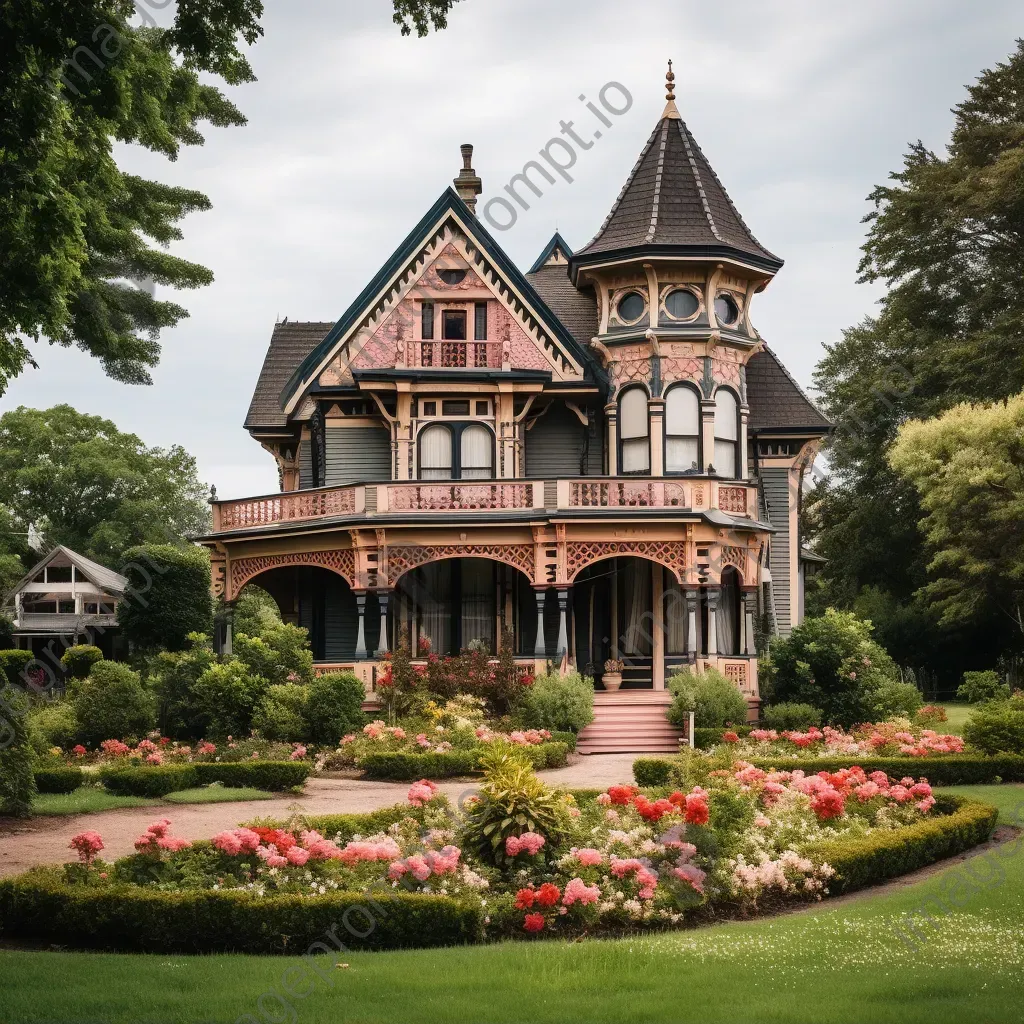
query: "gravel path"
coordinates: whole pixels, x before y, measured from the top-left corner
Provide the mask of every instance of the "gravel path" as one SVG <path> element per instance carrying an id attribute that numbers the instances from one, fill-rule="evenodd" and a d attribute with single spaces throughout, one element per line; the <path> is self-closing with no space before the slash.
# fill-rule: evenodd
<path id="1" fill-rule="evenodd" d="M 90 829 L 100 833 L 105 843 L 103 858 L 110 861 L 134 852 L 134 843 L 150 823 L 165 816 L 172 821 L 172 834 L 193 839 L 206 839 L 223 830 L 258 817 L 285 818 L 294 813 L 320 814 L 370 811 L 404 801 L 409 784 L 345 779 L 310 779 L 302 796 L 290 794 L 272 800 L 190 805 L 164 805 L 111 810 L 86 815 L 38 817 L 24 821 L 0 818 L 0 876 L 18 874 L 35 865 L 63 863 L 74 858 L 67 844 L 79 832 Z M 605 788 L 611 784 L 631 782 L 634 753 L 575 757 L 569 766 L 540 773 L 547 783 L 572 788 Z M 474 780 L 441 782 L 438 787 L 454 802 L 477 786 Z"/>

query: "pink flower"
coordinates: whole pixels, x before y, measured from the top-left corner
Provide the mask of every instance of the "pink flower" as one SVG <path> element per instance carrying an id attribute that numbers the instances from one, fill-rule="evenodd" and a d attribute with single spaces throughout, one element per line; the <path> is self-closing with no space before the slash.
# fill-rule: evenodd
<path id="1" fill-rule="evenodd" d="M 76 850 L 81 861 L 89 865 L 98 853 L 105 847 L 100 835 L 92 829 L 78 834 L 72 838 L 69 844 L 69 848 Z"/>
<path id="2" fill-rule="evenodd" d="M 684 864 L 673 868 L 672 872 L 673 876 L 689 885 L 697 892 L 702 892 L 703 883 L 706 876 L 706 873 L 692 864 Z"/>
<path id="3" fill-rule="evenodd" d="M 298 760 L 306 757 L 307 749 L 303 744 L 297 744 L 290 755 L 290 760 Z"/>
<path id="4" fill-rule="evenodd" d="M 845 801 L 843 795 L 831 786 L 827 786 L 814 794 L 811 799 L 811 809 L 821 821 L 841 817 L 845 810 Z"/>
<path id="5" fill-rule="evenodd" d="M 172 852 L 177 852 L 183 849 L 191 847 L 192 844 L 190 840 L 178 837 L 161 837 L 157 839 L 157 846 L 162 849 Z"/>
<path id="6" fill-rule="evenodd" d="M 608 793 L 602 793 L 597 796 L 596 801 L 599 805 L 604 806 L 608 806 L 612 803 L 611 798 Z"/>
<path id="7" fill-rule="evenodd" d="M 418 807 L 430 801 L 434 797 L 437 792 L 438 788 L 432 781 L 426 779 L 422 779 L 411 786 L 407 794 L 408 801 L 414 806 Z"/>
<path id="8" fill-rule="evenodd" d="M 115 739 L 110 739 L 101 742 L 100 747 L 104 754 L 113 757 L 118 757 L 125 756 L 130 752 L 130 748 L 125 744 Z"/>
<path id="9" fill-rule="evenodd" d="M 599 866 L 603 861 L 603 855 L 597 850 L 593 848 L 573 848 L 571 852 L 581 866 Z"/>
<path id="10" fill-rule="evenodd" d="M 213 845 L 222 852 L 232 856 L 242 853 L 254 853 L 260 846 L 261 840 L 258 834 L 246 828 L 237 828 L 219 833 L 212 838 Z"/>
<path id="11" fill-rule="evenodd" d="M 309 851 L 299 846 L 293 846 L 288 849 L 285 855 L 288 862 L 295 866 L 302 866 L 306 864 L 311 855 Z"/>
<path id="12" fill-rule="evenodd" d="M 910 790 L 905 786 L 901 784 L 892 786 L 889 791 L 889 795 L 891 799 L 900 804 L 910 801 L 912 797 Z"/>
<path id="13" fill-rule="evenodd" d="M 600 899 L 600 888 L 596 885 L 588 885 L 581 879 L 577 877 L 572 879 L 566 884 L 562 901 L 565 906 L 570 906 L 577 902 L 583 905 L 595 903 Z"/>
<path id="14" fill-rule="evenodd" d="M 196 748 L 196 752 L 201 755 L 208 755 L 216 753 L 216 745 L 208 741 L 201 741 Z"/>
<path id="15" fill-rule="evenodd" d="M 535 856 L 545 844 L 546 840 L 543 836 L 533 832 L 527 832 L 517 837 L 511 836 L 506 839 L 506 855 L 516 857 L 520 852 L 525 852 L 531 856 Z"/>
<path id="16" fill-rule="evenodd" d="M 72 751 L 76 757 L 81 757 L 85 756 L 87 752 L 86 748 L 83 745 L 79 744 L 74 747 Z"/>
<path id="17" fill-rule="evenodd" d="M 159 765 L 163 763 L 163 757 L 158 753 L 154 752 L 147 755 L 145 761 L 150 764 Z"/>

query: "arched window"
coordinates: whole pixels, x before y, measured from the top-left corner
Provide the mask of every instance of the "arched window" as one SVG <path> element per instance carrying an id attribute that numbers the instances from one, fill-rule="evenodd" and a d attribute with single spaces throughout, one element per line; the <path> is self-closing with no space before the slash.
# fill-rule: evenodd
<path id="1" fill-rule="evenodd" d="M 452 433 L 448 426 L 439 424 L 427 426 L 419 435 L 419 458 L 421 479 L 432 480 L 443 480 L 452 479 L 453 457 Z"/>
<path id="2" fill-rule="evenodd" d="M 649 423 L 647 397 L 646 393 L 641 387 L 627 389 L 622 395 L 619 406 L 619 419 L 621 450 L 621 473 L 645 474 L 650 471 Z"/>
<path id="3" fill-rule="evenodd" d="M 715 447 L 713 464 L 718 476 L 735 479 L 740 470 L 739 447 L 739 416 L 738 403 L 734 393 L 724 388 L 719 388 L 716 394 L 714 423 Z"/>
<path id="4" fill-rule="evenodd" d="M 460 478 L 465 479 L 490 479 L 493 475 L 492 469 L 493 455 L 492 434 L 486 427 L 478 424 L 470 424 L 462 429 L 460 443 Z"/>
<path id="5" fill-rule="evenodd" d="M 700 400 L 694 388 L 683 385 L 672 387 L 667 393 L 665 412 L 665 468 L 667 473 L 683 473 L 700 468 L 700 431 L 701 419 Z"/>

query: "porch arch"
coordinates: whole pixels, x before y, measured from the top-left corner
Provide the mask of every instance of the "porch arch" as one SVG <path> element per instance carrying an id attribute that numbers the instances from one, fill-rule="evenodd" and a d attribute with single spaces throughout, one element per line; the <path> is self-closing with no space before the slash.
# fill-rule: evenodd
<path id="1" fill-rule="evenodd" d="M 387 546 L 387 571 L 388 585 L 394 587 L 402 577 L 411 570 L 428 563 L 459 558 L 481 558 L 510 565 L 525 575 L 532 583 L 535 578 L 535 563 L 533 544 L 460 544 L 456 545 L 409 545 Z"/>
<path id="2" fill-rule="evenodd" d="M 351 549 L 336 549 L 316 552 L 301 552 L 242 557 L 230 560 L 229 583 L 226 600 L 235 601 L 245 585 L 261 574 L 274 568 L 300 566 L 319 567 L 335 573 L 343 578 L 350 588 L 355 588 L 355 552 Z"/>
<path id="3" fill-rule="evenodd" d="M 637 557 L 658 563 L 669 569 L 679 584 L 684 584 L 687 565 L 685 541 L 591 541 L 583 542 L 571 541 L 566 544 L 566 565 L 568 582 L 572 584 L 584 569 L 602 560 L 619 557 Z"/>

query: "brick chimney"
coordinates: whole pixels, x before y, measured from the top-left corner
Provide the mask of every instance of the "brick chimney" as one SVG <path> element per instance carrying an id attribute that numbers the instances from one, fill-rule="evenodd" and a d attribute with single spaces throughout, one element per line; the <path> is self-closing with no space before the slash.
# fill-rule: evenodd
<path id="1" fill-rule="evenodd" d="M 466 203 L 472 213 L 476 214 L 476 196 L 482 192 L 482 179 L 476 175 L 472 166 L 473 144 L 464 144 L 460 146 L 463 162 L 463 166 L 458 175 L 453 181 L 456 190 L 461 199 Z"/>

